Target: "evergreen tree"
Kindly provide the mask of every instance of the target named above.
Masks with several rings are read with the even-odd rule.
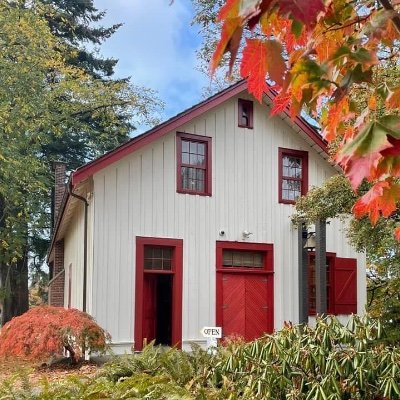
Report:
[[[53,183],[51,168],[52,160],[64,160],[71,169],[76,167],[127,140],[135,122],[152,124],[157,120],[153,117],[160,104],[153,91],[131,85],[129,80],[114,80],[109,78],[117,61],[102,59],[84,48],[84,43],[99,44],[113,33],[119,27],[103,28],[92,28],[90,24],[98,21],[105,15],[96,11],[91,1],[68,1],[62,2],[20,1],[11,3],[6,0],[0,0],[0,44],[2,48],[0,55],[0,91],[2,98],[0,109],[0,136],[2,145],[0,151],[0,303],[3,324],[11,318],[24,312],[28,306],[28,258],[35,259],[34,265],[38,266],[44,257],[50,229],[50,194]]]

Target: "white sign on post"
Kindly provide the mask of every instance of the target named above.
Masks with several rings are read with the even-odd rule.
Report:
[[[202,335],[207,338],[222,338],[222,328],[220,327],[203,327],[201,331]]]
[[[217,344],[217,339],[222,337],[222,328],[220,327],[203,327],[201,331],[203,337],[207,338],[207,343],[206,345],[208,352],[215,353],[216,348],[218,343]]]

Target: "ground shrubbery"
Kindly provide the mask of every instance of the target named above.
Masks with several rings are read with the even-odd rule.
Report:
[[[99,352],[104,353],[111,337],[94,320],[90,315],[75,309],[66,309],[62,307],[39,306],[31,309],[22,315],[14,318],[3,327],[0,332],[0,358],[5,357],[11,358],[15,357],[39,361],[45,360],[52,356],[63,354],[64,349],[68,351],[72,360],[78,360],[82,355],[82,349],[84,348],[92,352]]]
[[[101,369],[96,379],[80,378],[44,386],[29,392],[26,385],[21,396],[14,389],[13,398],[46,399],[50,398],[79,399],[107,398],[116,399],[195,399],[199,400],[272,399],[321,399],[325,400],[360,399],[371,400],[400,399],[400,349],[382,344],[379,340],[382,332],[379,322],[365,318],[353,317],[347,327],[343,327],[333,316],[318,321],[315,328],[292,326],[287,326],[281,331],[250,343],[245,343],[237,340],[229,341],[214,354],[209,354],[195,346],[190,354],[178,350],[148,346],[141,354],[115,358]],[[8,390],[5,383],[0,388],[0,399],[6,396]]]

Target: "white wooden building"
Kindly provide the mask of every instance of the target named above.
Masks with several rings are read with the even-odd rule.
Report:
[[[87,310],[110,333],[117,351],[140,349],[144,339],[185,347],[191,342],[204,342],[200,332],[202,326],[222,326],[225,335],[238,334],[248,339],[282,328],[285,321],[299,322],[299,287],[298,232],[290,221],[295,198],[312,186],[318,186],[337,171],[327,162],[326,144],[316,131],[301,117],[292,120],[284,113],[271,119],[269,115],[272,92],[265,93],[263,103],[256,102],[247,92],[245,81],[234,85],[73,172],[60,206],[49,256],[51,268],[50,303]],[[347,243],[341,222],[334,220],[327,226],[328,282],[328,311],[336,314],[363,313],[366,300],[365,256],[355,252]],[[310,315],[313,310],[314,286],[310,269]]]

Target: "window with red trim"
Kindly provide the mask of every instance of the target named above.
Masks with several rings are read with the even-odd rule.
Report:
[[[326,263],[327,304],[327,312],[330,314],[346,314],[357,313],[357,259],[336,257],[336,253],[327,254]],[[309,299],[309,315],[316,315],[316,296],[315,273],[315,255],[311,253],[308,258],[308,277]]]
[[[238,126],[240,127],[252,129],[253,127],[253,101],[250,100],[238,99]]]
[[[279,203],[294,204],[300,196],[306,194],[308,187],[308,153],[305,151],[279,148]]]
[[[211,138],[202,136],[183,133],[177,133],[177,191],[181,193],[185,193],[203,195],[211,195]]]

